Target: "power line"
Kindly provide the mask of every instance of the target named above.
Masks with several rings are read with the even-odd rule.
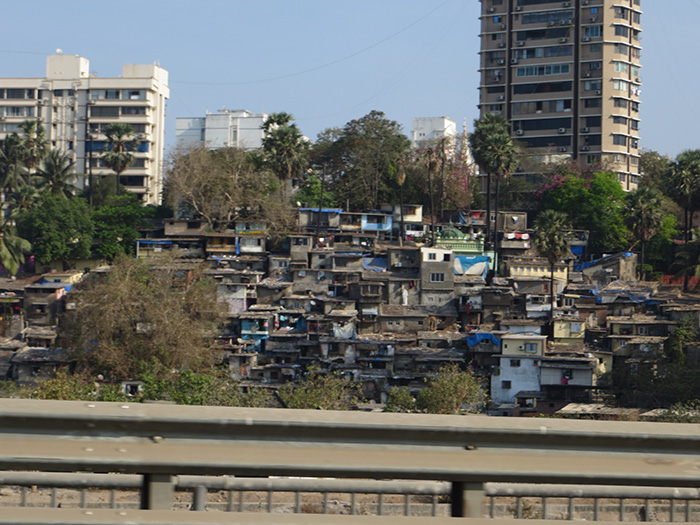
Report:
[[[338,59],[307,69],[285,75],[254,80],[231,82],[201,82],[179,81],[174,81],[171,83],[176,83],[192,85],[224,86],[243,85],[276,81],[302,75],[332,66],[364,53],[383,44],[408,30],[421,22],[446,5],[451,0],[446,0],[429,12],[408,25],[385,38],[355,52]]]

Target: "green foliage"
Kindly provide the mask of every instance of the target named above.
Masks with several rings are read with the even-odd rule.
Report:
[[[318,208],[321,198],[321,180],[319,175],[313,174],[307,177],[301,185],[298,191],[294,193],[293,200],[302,204],[302,206],[314,208]],[[333,192],[329,190],[329,186],[324,184],[323,193],[323,207],[333,207],[337,205]]]
[[[351,209],[378,209],[380,204],[384,202],[398,203],[398,185],[395,180],[398,169],[398,161],[409,151],[410,141],[403,133],[399,124],[386,118],[384,113],[375,110],[360,118],[350,121],[340,130],[328,130],[320,135],[313,149],[313,159],[317,165],[325,164],[331,181],[331,189],[336,196],[338,202],[349,202]]]
[[[102,160],[105,165],[113,170],[117,177],[127,169],[134,162],[135,157],[132,152],[137,149],[139,144],[138,140],[134,138],[135,132],[130,124],[121,122],[114,122],[105,127],[103,131],[106,137],[107,145],[102,155]]]
[[[652,150],[643,150],[641,154],[639,165],[639,170],[642,175],[640,179],[640,187],[651,187],[663,192],[663,181],[670,168],[672,162],[671,158]]]
[[[76,189],[71,183],[76,177],[74,169],[74,162],[68,154],[60,152],[56,150],[51,150],[45,157],[41,167],[32,179],[36,187],[40,193],[49,195],[56,198],[67,198],[71,197]]]
[[[309,144],[293,121],[293,116],[286,113],[274,113],[267,118],[262,127],[265,132],[262,143],[265,162],[281,181],[287,181],[300,175],[307,168]]]
[[[95,250],[98,255],[111,261],[121,254],[134,255],[136,240],[140,237],[139,228],[143,228],[146,224],[145,219],[152,215],[153,209],[141,205],[137,197],[130,194],[109,197],[104,206],[93,213],[93,219],[95,227],[95,237],[100,243]]]
[[[626,249],[629,233],[624,223],[623,212],[625,194],[614,174],[605,172],[596,172],[589,177],[585,174],[579,174],[566,166],[562,171],[553,174],[536,196],[540,198],[542,210],[555,210],[566,214],[572,227],[576,229],[584,229],[590,231],[589,250],[594,256]]]
[[[474,159],[484,173],[504,179],[516,169],[520,160],[520,150],[511,138],[509,122],[504,117],[488,113],[482,119],[474,120],[474,131],[469,136],[469,141]]]
[[[30,242],[18,235],[14,222],[15,214],[11,212],[0,223],[0,263],[10,275],[15,275],[25,259],[25,255],[29,253],[32,247]]]
[[[430,385],[419,393],[416,400],[416,408],[419,412],[438,414],[455,414],[461,411],[464,405],[469,405],[468,411],[478,412],[486,403],[488,398],[479,379],[469,372],[460,370],[456,364],[447,364],[442,367],[430,381]]]
[[[388,392],[384,412],[395,412],[406,413],[415,411],[416,402],[413,396],[407,388],[399,387],[392,387]]]
[[[693,399],[682,403],[677,403],[671,406],[668,411],[658,418],[658,421],[662,422],[679,423],[700,423],[700,400],[697,399]]]
[[[685,347],[688,343],[697,342],[700,338],[700,333],[696,319],[691,315],[686,315],[667,340],[667,352],[666,357],[670,362],[685,363]]]
[[[17,226],[19,235],[31,242],[37,261],[43,264],[56,260],[76,259],[89,257],[93,231],[93,224],[89,207],[83,199],[77,198],[68,199],[44,196],[40,202],[34,209],[19,214],[17,218]]]
[[[282,386],[278,392],[279,397],[285,407],[296,409],[348,410],[358,401],[357,389],[350,379],[333,374],[321,374],[315,369],[310,369],[305,377],[297,384],[289,383]]]
[[[94,399],[96,389],[95,385],[86,380],[86,377],[82,375],[70,375],[65,369],[57,372],[54,378],[40,382],[35,388],[31,390],[31,397],[35,399],[70,400],[79,400]]]
[[[105,402],[123,402],[132,401],[132,398],[128,396],[123,392],[121,383],[113,383],[109,384],[104,384],[100,385],[97,395],[95,400]]]

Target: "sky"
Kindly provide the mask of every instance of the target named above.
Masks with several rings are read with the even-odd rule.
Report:
[[[447,116],[471,132],[473,120],[478,117],[479,1],[473,0],[154,0],[103,2],[89,0],[13,2],[11,19],[24,22],[4,24],[0,55],[1,77],[45,77],[46,57],[60,49],[65,54],[78,54],[90,60],[91,73],[100,77],[119,77],[123,64],[158,64],[169,71],[171,95],[167,108],[166,147],[174,146],[176,117],[199,117],[223,108],[245,109],[254,113],[291,112],[302,132],[313,140],[323,129],[341,126],[376,109],[402,125],[404,133],[410,136],[413,117]],[[674,157],[682,150],[700,148],[700,102],[693,89],[699,84],[700,68],[695,67],[697,19],[700,15],[700,0],[643,0],[641,146]]]

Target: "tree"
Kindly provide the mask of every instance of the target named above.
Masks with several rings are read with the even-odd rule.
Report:
[[[35,187],[31,185],[23,185],[16,191],[10,195],[9,203],[12,210],[19,213],[32,210],[40,200],[40,195]]]
[[[22,186],[26,184],[25,175],[25,170],[22,163],[22,157],[21,138],[15,132],[5,138],[0,149],[0,173],[1,179],[0,183],[4,192],[11,192],[16,191]]]
[[[203,268],[198,265],[185,266],[166,261],[156,267],[151,267],[142,260],[120,256],[106,274],[92,274],[71,293],[76,308],[65,313],[58,329],[58,345],[74,352],[81,366],[93,376],[101,374],[108,379],[140,379],[149,371],[161,378],[170,377],[172,370],[207,369],[215,363],[218,355],[211,340],[220,320],[216,298],[215,284],[205,275]]]
[[[340,130],[329,130],[319,135],[319,139],[314,147],[313,158],[317,164],[326,164],[331,186],[339,202],[348,202],[351,209],[378,209],[380,204],[386,202],[398,202],[398,187],[396,180],[399,159],[404,158],[411,144],[403,133],[399,124],[386,118],[383,112],[375,110],[361,118],[349,122]]]
[[[0,225],[0,263],[11,276],[15,275],[19,269],[20,265],[24,263],[25,255],[29,253],[32,247],[31,243],[24,238],[18,235],[14,223],[15,213],[11,213],[4,217]]]
[[[499,194],[499,182],[506,179],[517,167],[520,160],[520,150],[511,138],[509,122],[501,116],[489,113],[479,120],[474,120],[474,130],[469,136],[469,142],[475,162],[487,176],[487,241],[491,241],[490,217],[491,213],[491,180],[494,176],[496,180],[496,216],[498,216]]]
[[[214,150],[200,148],[177,156],[172,160],[166,183],[168,197],[172,206],[182,214],[192,214],[205,220],[212,230],[226,228],[232,222],[241,217],[249,217],[263,219],[274,217],[281,205],[272,199],[278,187],[278,183],[271,171],[258,169],[254,158],[244,151],[236,148],[225,148]]]
[[[303,409],[349,410],[358,400],[357,388],[349,378],[333,374],[322,374],[313,368],[308,371],[306,376],[298,384],[288,383],[279,388],[278,394],[281,401],[286,408]]]
[[[60,198],[69,198],[77,188],[70,183],[76,176],[74,169],[75,164],[68,154],[62,153],[56,150],[51,150],[44,158],[42,166],[36,173],[33,179],[38,190],[43,193],[47,193],[53,197]]]
[[[655,189],[648,187],[641,187],[634,191],[627,194],[625,200],[626,202],[624,212],[626,222],[636,241],[640,243],[641,251],[641,259],[639,267],[639,273],[640,279],[644,279],[645,249],[645,243],[655,234],[661,229],[663,222],[663,216],[661,210],[661,202]]]
[[[131,125],[123,122],[116,122],[110,124],[103,129],[107,140],[107,146],[102,156],[102,160],[105,165],[114,171],[115,175],[116,191],[119,192],[119,176],[134,162],[135,158],[133,151],[137,150],[140,142],[134,137],[135,133]]]
[[[676,252],[674,261],[671,266],[671,270],[676,278],[684,278],[684,291],[688,292],[689,284],[689,278],[694,277],[700,277],[700,240],[696,240],[683,244],[681,248]],[[696,231],[696,236],[700,235],[700,231]]]
[[[551,176],[536,195],[543,210],[552,209],[566,214],[572,228],[590,231],[588,250],[592,254],[597,255],[623,250],[628,246],[629,233],[624,222],[623,212],[625,193],[614,174],[606,172],[580,173],[570,166],[564,166]]]
[[[146,219],[152,215],[153,209],[143,206],[135,195],[127,194],[108,198],[104,206],[93,212],[93,219],[95,230],[95,238],[99,243],[95,250],[97,254],[111,261],[121,254],[134,255],[136,242],[140,235],[139,229],[147,225]]]
[[[20,157],[23,164],[27,169],[31,173],[35,166],[41,163],[49,152],[49,144],[46,135],[45,129],[37,120],[24,120],[19,126],[23,133],[21,140]]]
[[[17,226],[20,236],[30,241],[33,247],[33,252],[38,262],[45,264],[55,260],[61,260],[65,262],[69,259],[77,259],[89,257],[93,231],[93,224],[89,207],[84,200],[77,198],[67,199],[48,196],[43,197],[38,205],[30,211],[24,212],[17,215]]]
[[[689,235],[693,228],[693,215],[700,205],[700,150],[687,150],[677,155],[676,161],[672,163],[665,179],[664,190],[684,211],[685,218],[684,222],[685,228],[684,237],[686,244],[689,240]]]
[[[388,392],[384,412],[393,412],[408,413],[415,412],[416,400],[406,387],[392,387]]]
[[[287,187],[291,180],[299,177],[306,169],[308,160],[309,146],[308,142],[293,121],[293,115],[286,113],[273,113],[264,122],[262,128],[265,132],[262,142],[262,147],[266,164],[281,182],[282,194],[286,198]]]
[[[554,267],[565,255],[569,253],[569,244],[566,229],[570,228],[566,214],[553,210],[547,210],[540,214],[535,223],[535,243],[539,251],[548,261],[550,265],[550,321],[554,319]]]
[[[419,412],[438,414],[455,414],[460,412],[463,406],[467,405],[469,411],[474,412],[480,411],[489,399],[480,380],[474,376],[471,372],[460,370],[456,364],[448,364],[441,367],[439,371],[430,379],[430,385],[419,392],[416,401],[416,407]]]
[[[664,180],[670,168],[672,162],[671,158],[652,150],[643,150],[640,157],[639,166],[639,171],[641,175],[640,182],[640,186],[644,187],[648,186],[663,191]]]

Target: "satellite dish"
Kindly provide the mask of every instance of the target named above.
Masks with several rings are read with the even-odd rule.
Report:
[[[60,55],[60,54],[64,53],[63,52],[61,48],[57,48],[55,51],[56,53]]]

